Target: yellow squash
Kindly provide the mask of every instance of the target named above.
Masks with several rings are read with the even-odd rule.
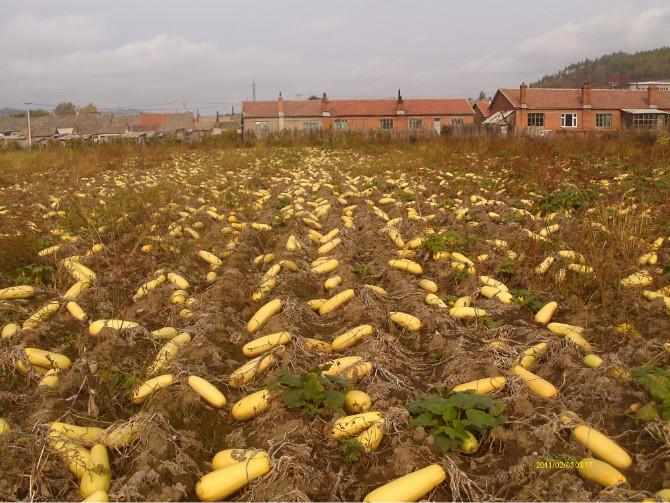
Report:
[[[247,330],[249,333],[253,333],[261,329],[271,317],[278,313],[282,308],[282,299],[276,298],[262,306],[252,317],[247,324]]]
[[[268,459],[269,457],[267,451],[260,449],[226,449],[218,452],[212,459],[212,469],[216,470],[228,467],[238,463],[246,461],[250,459],[264,458]]]
[[[241,399],[233,405],[231,413],[232,413],[233,418],[239,421],[245,421],[256,417],[269,408],[271,395],[270,391],[266,389],[262,389],[262,390],[252,393]]]
[[[627,478],[615,468],[608,463],[592,458],[584,458],[579,463],[578,468],[578,472],[581,477],[587,480],[593,481],[602,486],[607,487],[627,482]]]
[[[196,483],[195,490],[198,497],[201,501],[221,501],[227,498],[241,489],[250,482],[266,474],[271,470],[269,458],[265,457],[257,457],[231,465],[221,469],[210,472],[205,475]]]
[[[367,325],[362,325],[347,331],[334,339],[331,344],[332,350],[338,352],[343,351],[347,348],[355,344],[364,337],[372,335],[374,329],[371,325],[365,324]]]
[[[249,361],[234,371],[229,377],[228,384],[235,387],[243,386],[251,382],[276,362],[275,356],[271,353],[265,353]]]
[[[294,337],[292,333],[286,331],[282,331],[263,336],[253,340],[244,345],[242,349],[245,356],[249,357],[253,357],[269,351],[278,346],[288,344]]]
[[[355,291],[352,289],[347,289],[335,295],[326,301],[319,309],[319,314],[323,316],[331,313],[335,311],[355,296]]]
[[[512,372],[521,378],[531,391],[538,396],[545,399],[550,399],[555,397],[558,395],[558,391],[553,384],[520,366],[518,365],[512,368]]]
[[[499,376],[495,377],[489,377],[467,382],[454,387],[452,391],[455,392],[461,392],[472,391],[478,394],[489,393],[502,388],[505,384],[506,380],[504,376]]]
[[[193,376],[189,376],[187,384],[211,406],[217,408],[221,408],[225,406],[226,402],[225,396],[212,384],[208,381],[198,376]]]
[[[414,502],[423,498],[446,479],[446,474],[444,469],[438,464],[433,464],[394,480],[378,488],[367,494],[364,498],[364,502],[374,503],[379,502]]]
[[[407,313],[391,311],[389,315],[390,319],[395,323],[399,325],[407,330],[411,332],[416,332],[420,331],[422,327],[422,323],[420,319],[414,316]]]
[[[149,379],[142,383],[133,390],[131,396],[131,401],[136,405],[142,403],[152,394],[160,389],[167,387],[173,384],[177,380],[173,374],[166,374]]]
[[[573,434],[576,440],[592,452],[594,456],[602,460],[619,469],[625,469],[631,466],[632,460],[629,454],[615,442],[603,434],[596,430],[585,425],[579,425],[573,428]]]

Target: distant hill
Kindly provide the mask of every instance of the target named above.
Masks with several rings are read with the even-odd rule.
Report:
[[[592,60],[587,59],[580,62],[571,64],[553,75],[546,75],[536,82],[531,84],[531,87],[560,88],[580,88],[584,82],[590,82],[593,87],[611,87],[611,83],[622,84],[632,81],[670,80],[670,47],[661,48],[633,53],[619,52],[608,54]]]
[[[3,107],[5,108],[0,108],[0,116],[4,116],[16,114],[25,112],[25,110],[18,109],[7,107]]]

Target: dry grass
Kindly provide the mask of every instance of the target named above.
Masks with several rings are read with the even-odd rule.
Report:
[[[196,145],[160,143],[142,149],[123,144],[0,153],[0,211],[7,210],[0,240],[0,289],[40,272],[25,265],[52,266],[35,299],[0,303],[0,323],[21,322],[39,306],[60,295],[73,281],[57,260],[72,254],[83,255],[95,242],[105,245],[102,253],[81,259],[99,275],[98,283],[82,296],[81,305],[94,318],[134,319],[145,328],[92,336],[63,309],[50,323],[3,344],[0,359],[0,408],[17,430],[0,441],[10,456],[0,461],[12,484],[0,484],[2,499],[70,499],[79,494],[73,478],[44,444],[44,423],[59,419],[105,427],[135,417],[152,417],[137,443],[112,453],[114,499],[194,499],[193,486],[217,450],[229,447],[269,449],[275,469],[236,498],[258,500],[359,499],[382,482],[430,463],[441,463],[450,480],[432,494],[438,499],[584,499],[636,497],[662,483],[659,470],[667,460],[668,431],[659,421],[642,426],[624,412],[632,401],[645,401],[645,394],[632,383],[615,379],[605,371],[613,365],[670,364],[662,345],[667,338],[667,313],[632,290],[620,288],[619,279],[638,269],[637,259],[657,237],[670,235],[670,172],[667,167],[668,147],[634,137],[598,140],[466,139],[453,138],[403,143],[346,136],[337,139],[299,138],[266,139],[252,144],[227,140]],[[223,391],[230,404],[265,385],[279,366],[297,372],[313,368],[334,356],[307,351],[304,336],[328,341],[346,329],[365,323],[373,324],[376,332],[343,354],[357,354],[374,363],[374,370],[355,386],[367,390],[386,418],[385,437],[379,450],[353,464],[342,463],[335,442],[326,436],[333,417],[309,417],[287,409],[276,399],[267,414],[246,423],[234,423],[228,411],[208,408],[183,381],[192,373],[208,379]],[[547,340],[550,348],[535,371],[559,387],[559,399],[549,402],[536,399],[521,380],[509,376],[508,385],[495,395],[507,405],[508,423],[484,436],[478,455],[440,454],[408,427],[407,401],[482,376],[505,374],[526,347]],[[491,314],[486,321],[460,321],[427,304],[415,278],[386,266],[396,252],[371,204],[388,194],[400,200],[383,208],[392,217],[406,217],[410,206],[429,221],[404,218],[397,228],[406,241],[433,229],[449,232],[445,251],[458,251],[472,258],[488,253],[489,260],[476,263],[477,274],[464,275],[451,268],[449,260],[435,261],[427,247],[419,249],[417,259],[447,301],[468,294]],[[567,408],[616,437],[642,461],[628,472],[633,490],[602,492],[572,472],[540,474],[533,463],[556,455],[587,456],[556,418]],[[270,298],[281,297],[285,308],[262,330],[294,332],[296,342],[277,355],[278,364],[244,388],[227,387],[227,377],[246,360],[239,347],[250,339],[244,327],[258,306],[248,300],[270,265],[253,265],[254,257],[267,253],[296,262],[298,272],[282,271]],[[298,191],[302,206],[311,211],[319,198],[328,199],[333,208],[323,219],[324,231],[340,226],[343,244],[333,252],[343,264],[337,272],[357,294],[342,311],[323,317],[307,308],[307,300],[329,295],[308,265],[317,255],[299,218],[281,221],[279,194]],[[588,338],[606,363],[602,370],[585,368],[582,350],[538,326],[525,306],[504,304],[478,294],[480,273],[503,279],[510,288],[528,289],[542,301],[558,300],[557,321],[586,326]],[[148,331],[171,325],[193,336],[171,367],[181,383],[158,393],[139,408],[129,404],[130,389],[144,378],[159,346]],[[23,375],[13,367],[25,346],[45,347],[68,355],[74,362],[56,390],[36,389],[39,374]],[[184,274],[192,283],[193,318],[179,318],[181,307],[168,304],[171,286],[166,284],[136,304],[129,299],[159,268]],[[557,284],[553,273],[570,262],[561,258],[545,277],[533,271],[546,256],[568,249],[581,253],[595,272],[589,277],[570,272]],[[415,314],[425,325],[419,333],[407,333],[388,320],[393,309]],[[204,281],[208,266],[195,255],[200,248],[226,257],[214,284]],[[227,217],[234,215],[241,221],[272,223],[271,233],[245,228],[235,234]],[[357,204],[354,229],[342,229],[340,195],[350,204]],[[669,282],[662,274],[669,248],[666,242],[652,271],[655,289]],[[538,233],[551,222],[561,228],[546,241],[529,240],[523,229]],[[200,238],[169,236],[170,229],[198,224]],[[288,235],[299,236],[306,249],[290,254],[284,247]],[[612,328],[624,321],[639,328],[641,338]],[[39,257],[36,252],[59,242],[63,248],[53,256]],[[492,239],[505,239],[517,260],[490,243]],[[455,219],[458,205],[470,207],[469,221]],[[387,297],[360,286],[362,282],[386,288]],[[469,196],[502,202],[476,206]],[[224,218],[220,222],[205,213],[212,207]],[[156,247],[150,254],[139,250],[149,242]],[[264,190],[271,196],[262,204],[256,204]],[[507,347],[489,347],[491,340],[505,343]],[[530,214],[520,215],[511,208],[525,208]],[[62,234],[79,238],[64,242]]]

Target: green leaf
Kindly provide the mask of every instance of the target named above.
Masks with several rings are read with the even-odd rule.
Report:
[[[641,421],[645,422],[657,420],[661,417],[655,403],[654,402],[650,402],[635,411],[635,418]]]
[[[458,440],[463,440],[469,437],[466,428],[462,424],[457,428],[455,427],[447,426],[440,428],[441,432],[447,434],[451,439]]]
[[[670,400],[670,371],[657,367],[635,367],[631,372],[641,386],[655,399],[661,401],[666,400]]]
[[[500,401],[492,401],[491,405],[488,407],[488,411],[490,415],[495,416],[499,416],[506,409],[506,405],[504,402]]]
[[[438,400],[430,402],[432,403],[425,404],[425,409],[430,412],[437,415],[441,415],[446,412],[448,405],[447,401],[443,399]]]
[[[331,390],[328,390],[323,393],[324,399],[325,404],[332,409],[338,409],[342,407],[345,399],[344,395],[340,392]]]
[[[476,394],[472,392],[462,392],[460,393],[455,393],[449,397],[449,402],[454,406],[464,410],[472,408],[488,408],[491,404],[491,399],[489,394]]]
[[[317,399],[323,396],[324,386],[319,382],[314,374],[310,373],[307,373],[302,375],[303,387],[303,394],[306,400],[310,400]]]
[[[423,413],[418,416],[410,420],[409,425],[410,427],[429,426],[439,426],[439,421],[430,413]]]
[[[281,377],[281,382],[285,385],[291,387],[299,387],[301,384],[301,380],[300,376],[291,374],[286,370]]]
[[[448,424],[451,421],[458,418],[458,412],[454,406],[450,404],[444,407],[444,410],[442,414],[442,418],[444,422]]]
[[[466,412],[466,416],[473,426],[479,429],[496,426],[498,424],[495,418],[486,412],[481,411],[476,409],[467,409]]]
[[[669,399],[662,401],[662,416],[663,420],[670,420],[670,399]]]
[[[302,399],[303,394],[301,389],[292,389],[284,391],[282,395],[282,399],[286,406],[290,409],[296,409],[301,408],[303,404]]]
[[[453,427],[456,431],[458,436],[462,439],[468,438],[468,435],[467,430],[465,425],[462,421],[458,420],[454,420],[452,423]]]
[[[450,451],[454,449],[458,446],[459,442],[456,440],[454,440],[443,434],[438,434],[433,437],[434,444],[438,449],[441,453],[445,454]]]
[[[426,411],[432,412],[437,415],[441,415],[447,402],[446,400],[438,395],[427,395],[425,398],[411,402],[407,408],[413,414],[419,414]]]

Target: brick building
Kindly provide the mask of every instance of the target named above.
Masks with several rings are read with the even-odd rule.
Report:
[[[475,123],[480,124],[487,119],[490,115],[489,109],[490,105],[490,101],[488,100],[480,100],[476,101],[473,105],[473,109],[475,113]]]
[[[549,131],[557,133],[614,132],[629,129],[660,129],[670,125],[670,91],[660,91],[651,86],[644,90],[594,89],[587,83],[580,89],[562,89],[528,88],[523,82],[518,89],[498,89],[489,107],[491,116],[497,112],[511,112],[506,117],[507,126],[511,132],[520,133],[538,131]]]
[[[260,135],[288,130],[310,132],[322,130],[336,132],[355,131],[359,132],[382,131],[423,134],[440,134],[442,127],[474,123],[474,111],[466,99],[403,99],[399,92],[397,99],[363,99],[329,100],[324,92],[322,99],[297,101],[293,100],[285,100],[280,96],[276,101],[246,101],[242,103],[243,126],[245,132],[251,132]]]

